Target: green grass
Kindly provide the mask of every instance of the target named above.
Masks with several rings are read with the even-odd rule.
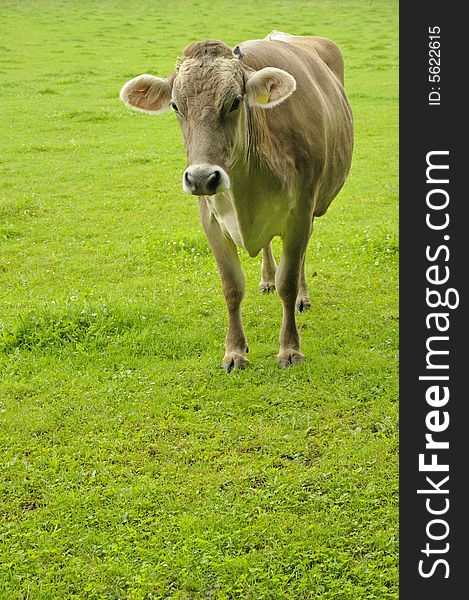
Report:
[[[271,599],[360,600],[397,598],[398,509],[397,440],[398,262],[397,171],[398,44],[397,1],[292,1],[52,2],[0,2],[0,103],[0,434],[2,453],[0,488],[0,597],[7,599]],[[143,71],[166,77],[188,42],[216,37],[230,44],[263,36],[275,28],[297,34],[320,34],[334,39],[344,52],[347,88],[356,120],[356,145],[350,178],[326,215],[317,221],[308,252],[307,274],[311,284],[312,310],[298,317],[306,363],[287,371],[276,368],[281,311],[279,297],[259,295],[260,259],[241,256],[248,286],[243,312],[250,349],[248,369],[228,375],[220,369],[226,325],[225,308],[215,264],[199,222],[196,202],[180,190],[185,158],[177,121],[171,113],[153,117],[131,112],[118,100],[120,86]]]

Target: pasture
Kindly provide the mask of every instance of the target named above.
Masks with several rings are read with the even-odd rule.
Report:
[[[0,423],[2,461],[0,483],[0,599],[244,599],[385,600],[398,598],[398,3],[390,0],[292,0],[81,2],[15,1],[0,1]],[[154,117],[129,111],[117,97],[123,82],[143,72],[167,77],[187,43],[212,37],[232,44],[264,36],[273,29],[332,38],[344,53],[346,86],[355,118],[355,152],[349,179],[325,216],[317,220],[306,258],[312,309],[297,316],[306,363],[284,371],[276,366],[282,304],[276,294],[259,294],[260,259],[241,254],[247,290],[242,313],[250,348],[248,369],[227,374],[221,369],[227,316],[216,267],[199,220],[196,199],[181,192],[185,156],[178,124],[171,112]],[[277,260],[281,242],[274,241]]]

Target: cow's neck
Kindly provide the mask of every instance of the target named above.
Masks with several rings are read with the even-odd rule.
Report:
[[[261,173],[270,180],[274,179],[278,185],[287,192],[291,192],[290,183],[293,179],[293,172],[294,166],[291,162],[291,157],[285,152],[286,148],[274,141],[276,137],[272,135],[269,116],[266,109],[253,109],[245,102],[243,108],[244,113],[239,120],[233,152],[231,174],[248,179],[254,175],[257,179]]]

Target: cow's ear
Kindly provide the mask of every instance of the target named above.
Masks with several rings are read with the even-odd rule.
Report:
[[[121,100],[128,106],[136,110],[152,114],[157,114],[168,109],[171,98],[171,94],[172,84],[170,79],[156,77],[152,75],[143,74],[127,82],[122,88],[120,94]]]
[[[246,85],[246,92],[249,104],[252,106],[263,108],[271,108],[281,103],[295,91],[296,87],[296,81],[294,77],[284,70],[272,67],[267,67],[251,74],[247,80]]]

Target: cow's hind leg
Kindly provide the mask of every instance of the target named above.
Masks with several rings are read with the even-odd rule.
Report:
[[[305,257],[304,255],[302,262],[300,271],[298,293],[296,304],[296,307],[299,312],[302,312],[311,308],[311,302],[308,293],[308,285],[306,280],[305,271]]]
[[[299,280],[298,297],[297,295],[296,307],[298,312],[302,312],[311,308],[311,303],[308,292],[308,285],[306,280],[305,269],[306,251],[301,264]],[[313,228],[313,222],[312,222],[308,238],[308,241],[311,235]]]
[[[259,286],[259,291],[267,293],[275,291],[275,277],[277,266],[273,253],[271,243],[262,249],[262,256],[261,279]]]
[[[222,363],[224,369],[230,372],[233,367],[242,368],[248,363],[247,356],[248,348],[242,324],[240,307],[245,291],[245,281],[235,244],[224,235],[216,219],[207,206],[205,199],[201,199],[199,204],[200,214],[207,238],[216,260],[222,283],[226,303],[228,311],[229,323],[226,339],[226,351]]]
[[[276,287],[283,304],[283,315],[280,336],[280,350],[278,356],[278,362],[281,367],[286,367],[300,363],[305,359],[300,349],[300,339],[296,323],[295,315],[300,285],[300,279],[304,263],[304,258],[311,230],[308,226],[305,230],[301,222],[291,223],[289,229],[283,237],[283,245],[281,258],[276,277]]]

